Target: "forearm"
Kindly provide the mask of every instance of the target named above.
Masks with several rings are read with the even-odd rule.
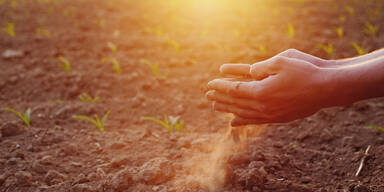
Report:
[[[343,59],[337,60],[331,60],[330,63],[332,63],[328,66],[332,67],[336,67],[348,65],[352,64],[359,63],[376,58],[376,57],[380,57],[380,56],[384,55],[384,48],[383,48],[364,55],[350,58]]]
[[[384,55],[362,62],[341,67],[332,69],[328,69],[328,75],[327,79],[330,84],[330,89],[333,100],[333,103],[330,105],[347,105],[353,103],[357,101],[371,98],[380,97],[384,96]]]

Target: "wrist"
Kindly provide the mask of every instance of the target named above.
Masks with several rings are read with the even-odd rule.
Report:
[[[356,101],[357,101],[359,97],[356,93],[358,93],[357,88],[354,82],[354,72],[348,69],[342,68],[344,69],[334,68],[326,68],[321,70],[319,81],[319,89],[323,99],[323,107],[344,106],[351,104]]]

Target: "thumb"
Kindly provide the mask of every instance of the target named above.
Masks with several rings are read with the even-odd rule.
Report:
[[[250,69],[250,73],[252,77],[253,78],[257,80],[261,80],[273,75],[276,75],[281,68],[282,64],[285,62],[286,62],[286,57],[282,56],[276,56],[274,57],[273,57],[264,61],[259,62],[252,65]]]

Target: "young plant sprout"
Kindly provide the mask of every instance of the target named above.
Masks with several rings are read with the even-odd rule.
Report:
[[[102,64],[103,63],[111,62],[113,65],[113,69],[112,67],[113,71],[114,71],[118,74],[121,75],[122,73],[122,72],[119,62],[114,58],[103,58],[102,60]]]
[[[328,45],[318,44],[317,47],[322,49],[324,51],[330,56],[332,56],[334,53],[334,49],[332,43],[328,43]]]
[[[10,3],[11,7],[13,8],[17,8],[18,6],[18,2],[15,0],[11,0]]]
[[[107,45],[111,50],[114,54],[115,53],[117,52],[117,47],[114,43],[110,42],[108,42]]]
[[[95,19],[95,23],[101,28],[104,28],[105,24],[104,20],[102,19]]]
[[[156,77],[160,77],[163,75],[161,75],[159,70],[159,66],[156,62],[155,64],[146,59],[143,59],[142,62],[148,65],[151,69],[153,73]]]
[[[29,127],[30,125],[30,121],[31,109],[29,108],[26,110],[24,114],[22,114],[13,109],[9,108],[2,108],[3,111],[7,111],[12,113],[18,117],[22,120],[23,120],[26,126]]]
[[[69,16],[75,14],[77,10],[77,8],[72,6],[70,6],[66,8],[62,11],[63,16],[64,15],[65,16]]]
[[[293,38],[294,38],[295,34],[295,30],[293,25],[290,23],[287,25],[286,35],[287,33],[288,37]]]
[[[155,36],[162,37],[164,34],[162,27],[159,26],[154,28],[154,33],[157,35]]]
[[[339,19],[340,22],[345,22],[346,20],[346,16],[342,14],[343,15],[340,15],[338,19]]]
[[[161,120],[153,117],[147,116],[142,117],[143,120],[147,120],[152,121],[160,125],[164,128],[169,132],[172,133],[175,129],[177,132],[181,132],[183,127],[184,123],[181,119],[179,122],[180,116],[168,116],[164,115],[164,120]]]
[[[376,125],[371,124],[373,125],[369,125],[365,127],[368,128],[373,128],[383,133],[384,133],[384,128]]]
[[[340,39],[341,38],[344,36],[344,32],[343,27],[337,27],[336,29],[335,27],[335,31]]]
[[[71,65],[69,61],[64,57],[63,56],[59,56],[57,59],[62,62],[58,65],[63,69],[69,74],[71,71]]]
[[[174,40],[170,38],[167,38],[168,43],[174,48],[176,52],[179,52],[180,50],[180,45]]]
[[[79,96],[79,97],[82,102],[89,103],[94,103],[98,101],[99,101],[99,97],[97,96],[96,96],[93,98],[89,95],[86,93],[84,93]]]
[[[352,42],[351,45],[357,52],[359,55],[363,55],[366,54],[366,51],[356,43],[354,42]]]
[[[265,54],[266,53],[266,49],[265,46],[261,45],[259,45],[258,50],[261,54]]]
[[[91,117],[80,115],[74,115],[72,116],[74,119],[85,120],[93,124],[97,127],[100,132],[104,131],[105,125],[105,123],[107,119],[111,112],[112,111],[107,111],[105,115],[100,119],[97,114],[96,116],[95,114],[95,119],[92,119]]]
[[[46,37],[48,37],[48,39],[51,35],[50,32],[44,29],[40,28],[38,28],[37,30],[36,28],[36,33],[39,35]]]
[[[9,36],[14,37],[16,36],[14,28],[15,28],[15,24],[13,23],[8,22],[4,28],[3,31],[7,33]]]
[[[355,12],[354,8],[348,5],[347,5],[344,7],[347,12],[352,16],[356,13]]]
[[[368,22],[364,24],[366,25],[365,26],[364,33],[374,38],[378,37],[377,36],[377,33],[379,29],[379,26],[377,25],[372,25],[372,24]]]

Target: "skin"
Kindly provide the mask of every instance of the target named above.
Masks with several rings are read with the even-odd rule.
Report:
[[[209,82],[206,97],[213,102],[214,109],[218,111],[226,112],[235,114],[235,118],[231,121],[232,126],[237,126],[250,124],[283,123],[306,117],[311,115],[323,108],[335,106],[345,106],[360,100],[384,96],[384,49],[379,50],[366,55],[342,60],[325,60],[293,49],[289,49],[267,60],[252,64],[225,64],[221,66],[220,70],[222,74],[239,76],[235,78],[216,79]]]

